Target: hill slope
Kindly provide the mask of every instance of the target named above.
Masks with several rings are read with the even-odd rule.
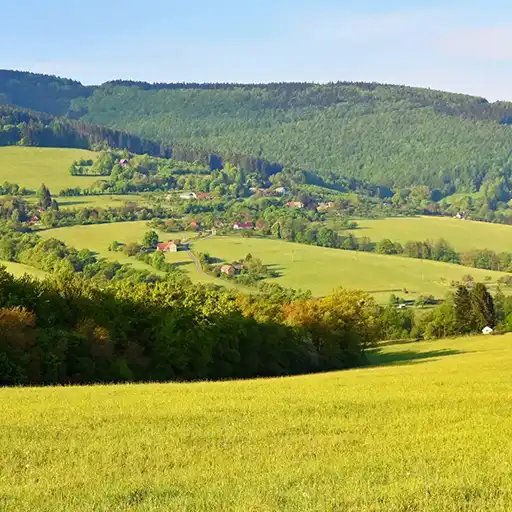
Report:
[[[0,74],[0,103],[10,101],[24,107],[33,107],[33,96],[35,89],[42,98],[46,93],[50,99],[44,104],[50,114],[62,114],[65,102],[71,117],[125,131],[155,140],[184,144],[197,150],[220,153],[224,157],[243,154],[273,162],[369,180],[375,183],[396,186],[424,184],[448,194],[456,190],[477,191],[489,174],[494,181],[503,172],[508,180],[512,166],[510,154],[512,145],[512,103],[489,103],[483,98],[406,87],[356,83],[340,83],[324,85],[304,84],[233,85],[225,84],[151,84],[126,82],[112,82],[96,87],[84,87],[79,84],[51,86],[48,77],[37,78],[42,84],[34,89],[34,75],[15,75],[21,83],[28,82],[23,95],[13,95],[7,71]]]
[[[394,510],[506,512],[512,508],[510,397],[512,390],[512,339],[510,335],[388,346],[370,357],[381,367],[303,377],[239,382],[149,385],[0,389],[3,427],[0,431],[1,497],[5,512],[118,510],[155,511],[243,511],[247,510],[388,512]]]

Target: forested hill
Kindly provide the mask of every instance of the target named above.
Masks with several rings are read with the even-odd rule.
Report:
[[[38,81],[39,102],[44,103],[44,91],[48,90],[47,113],[63,113],[63,104],[67,102],[67,115],[87,122],[133,133],[155,141],[170,141],[203,151],[216,152],[225,157],[241,154],[290,166],[315,170],[325,175],[334,174],[360,178],[376,183],[397,186],[424,184],[446,193],[478,190],[484,181],[508,179],[512,168],[512,103],[490,103],[482,98],[407,87],[360,83],[236,85],[230,84],[150,84],[117,80],[97,87],[84,87],[75,82],[18,74],[16,80],[30,83],[20,89],[27,93],[15,96],[8,90],[9,74],[3,71],[0,75],[0,99],[31,109],[33,82]]]

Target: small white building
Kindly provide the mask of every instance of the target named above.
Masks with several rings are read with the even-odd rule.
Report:
[[[279,187],[275,189],[275,192],[282,195],[287,193],[287,189],[284,187]]]
[[[494,332],[492,328],[488,326],[486,327],[482,330],[482,332],[485,336],[486,335],[492,334]]]
[[[181,200],[182,199],[187,200],[197,199],[197,197],[196,193],[192,192],[187,192],[180,195]]]

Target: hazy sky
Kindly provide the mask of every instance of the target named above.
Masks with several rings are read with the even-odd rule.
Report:
[[[0,16],[4,22],[0,50],[0,68],[21,69],[75,78],[87,84],[99,83],[116,78],[150,81],[213,81],[236,82],[361,80],[422,86],[481,95],[491,99],[512,99],[512,2],[505,0],[240,0],[90,0],[84,3],[71,0],[19,0],[6,6],[0,1]]]

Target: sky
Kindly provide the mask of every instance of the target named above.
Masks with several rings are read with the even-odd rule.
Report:
[[[98,84],[113,79],[128,79],[152,82],[248,82],[293,81],[323,82],[336,81],[365,81],[419,86],[483,96],[491,100],[512,100],[512,2],[507,0],[237,0],[89,0],[82,2],[71,0],[0,0],[0,16],[9,22],[2,24],[3,43],[0,47],[0,68],[24,70],[73,78],[87,84]]]

